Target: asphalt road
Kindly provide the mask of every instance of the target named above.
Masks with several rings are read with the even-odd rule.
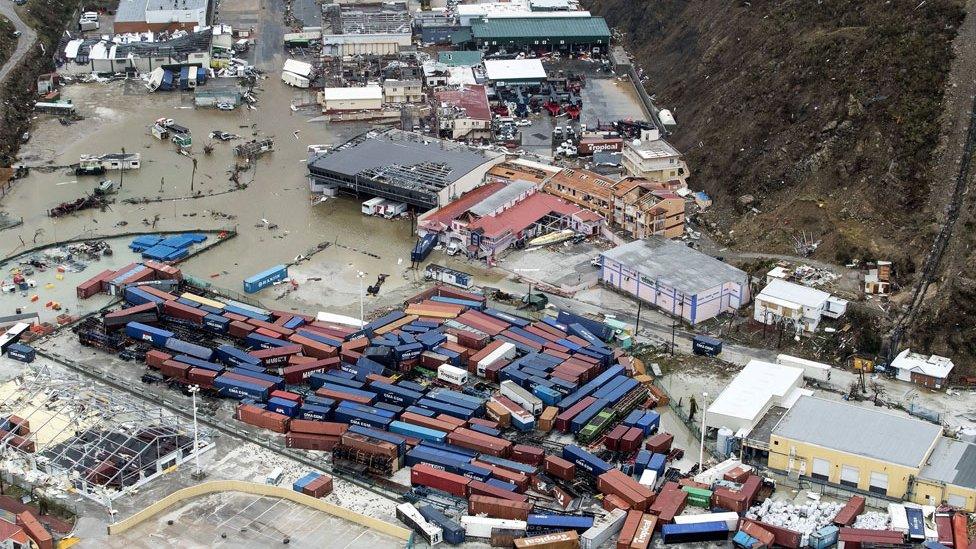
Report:
[[[17,47],[12,55],[0,69],[0,83],[4,82],[9,74],[20,62],[25,56],[36,41],[37,37],[35,31],[22,20],[15,10],[13,2],[6,0],[0,1],[0,16],[6,17],[12,22],[16,30],[22,33],[17,42]]]

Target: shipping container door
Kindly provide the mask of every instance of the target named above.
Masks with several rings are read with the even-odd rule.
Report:
[[[851,487],[858,487],[860,475],[858,468],[847,465],[842,466],[840,484]]]
[[[870,479],[869,491],[875,493],[887,495],[888,485],[888,475],[885,473],[871,472]]]
[[[830,472],[830,462],[826,460],[818,458],[813,458],[812,477],[822,480],[828,481]]]

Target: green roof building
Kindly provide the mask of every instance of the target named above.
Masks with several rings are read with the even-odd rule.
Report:
[[[471,26],[471,40],[478,49],[493,50],[501,48],[508,49],[528,49],[579,50],[597,47],[604,51],[610,44],[610,31],[603,17],[529,17],[481,18],[473,20]]]
[[[484,56],[483,52],[479,51],[442,51],[438,53],[438,62],[442,63],[449,66],[458,66],[473,67],[482,63]]]

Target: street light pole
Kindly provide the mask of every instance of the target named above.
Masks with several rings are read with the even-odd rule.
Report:
[[[705,423],[707,411],[707,403],[708,393],[703,391],[702,397],[703,396],[701,428],[700,442],[699,473],[701,473],[704,469],[704,456],[705,428]]]
[[[198,429],[197,414],[197,403],[196,396],[200,389],[199,385],[194,384],[189,386],[188,389],[191,394],[192,402],[193,433],[194,443],[195,470],[194,475],[196,477],[202,477],[202,471],[199,458]]]
[[[357,277],[359,280],[359,287],[360,309],[360,318],[361,328],[365,325],[364,318],[364,294],[363,281],[367,273],[360,271],[357,272]]]

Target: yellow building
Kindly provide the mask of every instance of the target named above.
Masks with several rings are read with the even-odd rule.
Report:
[[[943,437],[941,426],[871,408],[807,396],[799,399],[773,428],[769,441],[768,466],[772,469],[852,489],[897,499],[904,499],[926,504],[938,504],[944,501],[968,511],[976,510],[976,445]]]

